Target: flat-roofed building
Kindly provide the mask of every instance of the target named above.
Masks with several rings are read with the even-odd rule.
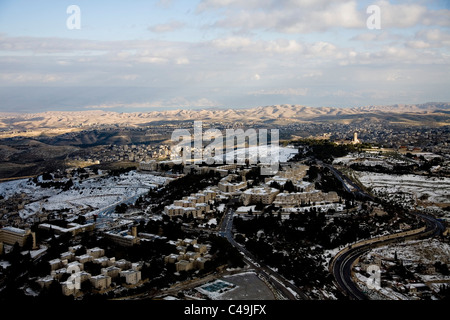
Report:
[[[125,270],[130,269],[132,265],[131,262],[124,259],[120,259],[114,263],[114,267],[115,266],[121,269],[121,270]]]
[[[199,257],[195,259],[194,264],[196,269],[203,270],[205,267],[205,263],[209,261],[210,260],[204,257]]]
[[[277,195],[274,201],[275,205],[283,207],[288,207],[299,206],[307,204],[311,202],[321,202],[334,203],[339,201],[339,197],[336,192],[332,191],[327,193],[323,193],[323,192],[319,190],[315,190],[311,192],[296,192],[292,193],[284,192]]]
[[[94,259],[97,258],[101,257],[105,255],[105,253],[104,249],[97,247],[93,248],[91,248],[86,250],[86,254],[91,255]]]
[[[60,255],[61,260],[65,260],[72,261],[74,259],[75,255],[73,252],[69,251],[62,253]]]
[[[26,229],[26,230],[9,226],[0,229],[0,242],[2,242],[9,245],[13,245],[16,243],[18,243],[20,247],[23,247],[28,236],[32,237],[32,233],[30,229]]]
[[[108,288],[111,284],[111,277],[107,275],[103,274],[98,275],[94,276],[93,276],[89,279],[91,282],[94,288],[98,290],[103,290]]]
[[[113,242],[122,246],[132,246],[135,244],[139,243],[140,240],[139,237],[126,233],[126,234],[110,232],[104,232],[105,236]]]
[[[57,258],[57,259],[50,260],[49,263],[51,271],[53,271],[59,269],[63,266],[61,259]]]
[[[141,279],[141,271],[135,270],[129,269],[131,270],[125,270],[120,272],[120,276],[125,278],[125,283],[129,285],[134,285],[138,283]]]
[[[167,256],[165,256],[164,261],[166,263],[175,263],[180,260],[181,260],[182,255],[175,254],[171,254]]]
[[[193,261],[183,260],[181,260],[176,263],[175,262],[176,270],[177,272],[184,271],[188,271],[193,269],[194,268],[194,264]]]
[[[79,261],[79,262],[84,264],[84,263],[92,261],[94,259],[92,255],[87,254],[83,254],[85,255],[77,256],[74,258]]]
[[[94,264],[98,264],[102,267],[107,267],[111,265],[112,265],[112,263],[108,257],[104,256],[92,260],[92,261]]]
[[[76,281],[74,281],[70,278],[66,281],[65,282],[61,282],[62,293],[67,296],[72,295],[77,296],[80,292],[81,287],[81,283],[90,279],[92,275],[84,271],[80,271],[82,272],[77,273],[76,277],[77,277]]]
[[[275,198],[280,191],[278,189],[269,187],[254,187],[243,192],[242,196],[241,194],[241,199],[245,207],[246,205],[260,203],[267,205],[267,204],[271,204],[275,199]]]
[[[118,277],[121,270],[119,267],[112,265],[114,266],[111,266],[104,268],[101,269],[101,273],[108,276],[112,278]]]
[[[235,174],[233,174],[225,177],[221,179],[218,185],[219,190],[226,193],[233,193],[238,191],[247,187],[247,183],[244,178],[241,178],[245,180],[239,181],[237,180],[239,176]]]
[[[49,288],[49,286],[53,283],[54,279],[51,275],[47,275],[47,276],[37,279],[36,281],[41,287],[42,288]]]
[[[94,223],[90,223],[82,225],[74,223],[71,223],[67,224],[67,228],[64,228],[59,226],[46,223],[45,223],[38,225],[38,228],[49,231],[52,230],[57,234],[62,234],[71,233],[73,237],[74,236],[80,233],[92,231],[96,228]]]

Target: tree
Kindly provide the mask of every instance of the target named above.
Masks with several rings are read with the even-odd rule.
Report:
[[[128,207],[129,206],[125,203],[124,203],[117,205],[115,209],[115,212],[121,214],[125,213],[127,211]]]
[[[287,180],[285,184],[284,185],[284,191],[291,192],[297,191],[296,190],[296,189],[292,181],[291,180]]]
[[[44,172],[42,175],[42,179],[46,181],[48,180],[52,180],[53,179],[52,175],[48,172]]]

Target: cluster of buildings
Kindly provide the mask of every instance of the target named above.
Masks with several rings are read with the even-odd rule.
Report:
[[[21,219],[19,215],[19,210],[23,209],[26,204],[27,199],[27,195],[24,193],[19,193],[12,196],[7,199],[0,199],[0,226],[6,226],[11,224],[18,225],[21,223]]]
[[[209,261],[211,257],[208,253],[208,246],[204,244],[199,244],[196,239],[180,239],[173,243],[176,248],[177,253],[170,254],[163,259],[167,265],[168,263],[175,264],[176,272],[194,270],[192,269],[200,270],[204,269],[205,263]]]
[[[29,229],[22,229],[14,227],[8,226],[0,229],[0,254],[2,253],[4,248],[4,244],[12,246],[17,242],[20,247],[24,246],[29,237],[32,241],[32,248],[36,248],[36,234]]]
[[[206,214],[211,211],[211,207],[210,203],[215,199],[217,193],[213,188],[208,188],[200,192],[191,194],[189,196],[185,196],[180,200],[176,200],[170,205],[164,207],[164,213],[170,216],[191,215],[195,218],[204,218]]]
[[[49,231],[53,230],[56,234],[64,234],[69,233],[73,236],[85,232],[93,231],[95,228],[95,224],[93,223],[89,223],[81,225],[82,224],[72,223],[67,223],[67,227],[62,227],[48,223],[45,223],[39,224],[38,228],[41,229]]]
[[[263,203],[261,204],[268,205],[273,203],[277,195],[281,191],[277,189],[265,186],[261,187],[254,187],[246,190],[241,193],[240,199],[245,206],[252,204]]]
[[[131,230],[118,231],[112,230],[104,232],[104,236],[112,242],[121,246],[130,247],[140,242],[140,238],[137,233],[137,228],[135,225],[131,226]]]
[[[236,174],[231,174],[221,179],[218,184],[218,187],[221,192],[230,194],[234,194],[237,192],[239,192],[247,187],[247,182],[245,176],[241,176]]]
[[[52,282],[56,281],[60,283],[63,294],[77,296],[82,294],[81,289],[83,282],[90,281],[92,287],[95,292],[104,292],[111,288],[112,282],[119,283],[129,287],[138,285],[142,283],[141,274],[142,262],[135,263],[122,259],[116,261],[115,257],[106,257],[104,249],[98,247],[87,249],[85,254],[79,255],[75,254],[82,246],[70,247],[68,251],[60,254],[60,257],[49,261],[51,271],[50,275],[38,279],[37,282],[42,288],[49,287]],[[92,275],[85,270],[84,265],[89,262],[98,265],[101,269],[101,273],[97,275]]]
[[[80,156],[75,157],[73,160],[94,162],[102,163],[107,162],[126,161],[131,162],[143,162],[155,159],[168,158],[170,155],[170,145],[148,145],[144,144],[138,145],[132,144],[134,145],[115,145],[103,146],[99,151],[95,151],[84,157]]]
[[[336,192],[323,192],[314,188],[314,184],[303,180],[309,170],[309,166],[296,163],[283,164],[276,175],[265,178],[264,183],[258,186],[249,187],[253,181],[246,181],[245,172],[249,169],[232,167],[234,173],[231,173],[223,177],[219,182],[217,186],[212,186],[200,193],[192,194],[174,202],[164,208],[164,213],[170,216],[178,216],[191,213],[194,218],[204,218],[206,213],[210,212],[210,204],[214,200],[228,199],[233,198],[237,199],[245,206],[260,204],[267,205],[274,204],[282,208],[292,208],[292,207],[323,203],[335,203],[341,201]],[[287,181],[292,181],[291,185],[295,190],[283,191],[270,185],[275,181],[281,188],[285,185]],[[237,213],[246,212],[238,209]]]
[[[278,193],[275,198],[273,202],[276,206],[284,208],[289,208],[302,206],[307,205],[311,203],[332,203],[339,202],[340,199],[336,192],[323,192],[319,190],[314,190],[309,192],[294,192],[290,193],[288,192]]]
[[[386,295],[382,298],[390,298],[394,297],[401,300],[410,299],[432,299],[432,296],[439,296],[441,287],[450,284],[450,278],[446,275],[440,274],[436,267],[436,263],[422,263],[413,260],[401,259],[394,257],[388,257],[371,252],[371,253],[360,258],[356,266],[356,271],[370,272],[369,268],[376,266],[381,270],[381,281],[379,294]],[[439,256],[441,265],[449,265],[450,261],[448,257]]]

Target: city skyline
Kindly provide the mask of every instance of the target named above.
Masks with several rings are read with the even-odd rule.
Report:
[[[214,0],[192,1],[135,1],[125,4],[119,1],[80,1],[3,1],[0,5],[0,88],[1,112],[25,112],[90,110],[101,109],[123,112],[209,108],[239,108],[281,104],[297,104],[313,106],[344,107],[405,103],[415,104],[433,101],[450,101],[447,88],[449,84],[450,10],[447,1],[307,1],[222,1]],[[380,8],[380,29],[369,29],[367,21],[373,15],[367,10],[371,5]],[[79,26],[70,29],[74,12],[68,10],[72,4],[79,7]]]

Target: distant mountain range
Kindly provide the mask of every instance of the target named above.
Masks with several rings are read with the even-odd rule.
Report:
[[[352,108],[311,107],[298,105],[279,105],[241,109],[176,110],[130,113],[122,113],[106,111],[46,112],[31,114],[9,113],[0,113],[0,178],[31,176],[50,170],[65,166],[65,159],[71,155],[102,145],[120,144],[166,143],[172,131],[177,127],[184,127],[184,122],[192,122],[197,119],[220,127],[219,122],[225,124],[233,123],[240,127],[262,126],[268,129],[293,123],[339,123],[352,124],[381,122],[405,126],[425,125],[430,126],[450,126],[450,103],[427,103],[418,105],[371,106]],[[145,130],[129,130],[124,127],[143,128]],[[165,124],[170,126],[158,127],[158,124]],[[186,123],[187,128],[191,125]]]
[[[275,123],[347,120],[355,121],[364,118],[371,118],[388,121],[403,122],[419,121],[434,122],[438,125],[448,125],[450,117],[450,103],[424,103],[426,104],[408,105],[372,106],[345,108],[327,107],[313,107],[297,105],[278,105],[240,109],[227,109],[179,110],[124,113],[96,110],[68,112],[51,111],[31,114],[7,113],[0,113],[0,129],[7,130],[27,130],[52,129],[83,128],[95,125],[142,126],[148,125],[154,122],[169,121],[191,121],[198,120],[220,122],[268,122]]]

